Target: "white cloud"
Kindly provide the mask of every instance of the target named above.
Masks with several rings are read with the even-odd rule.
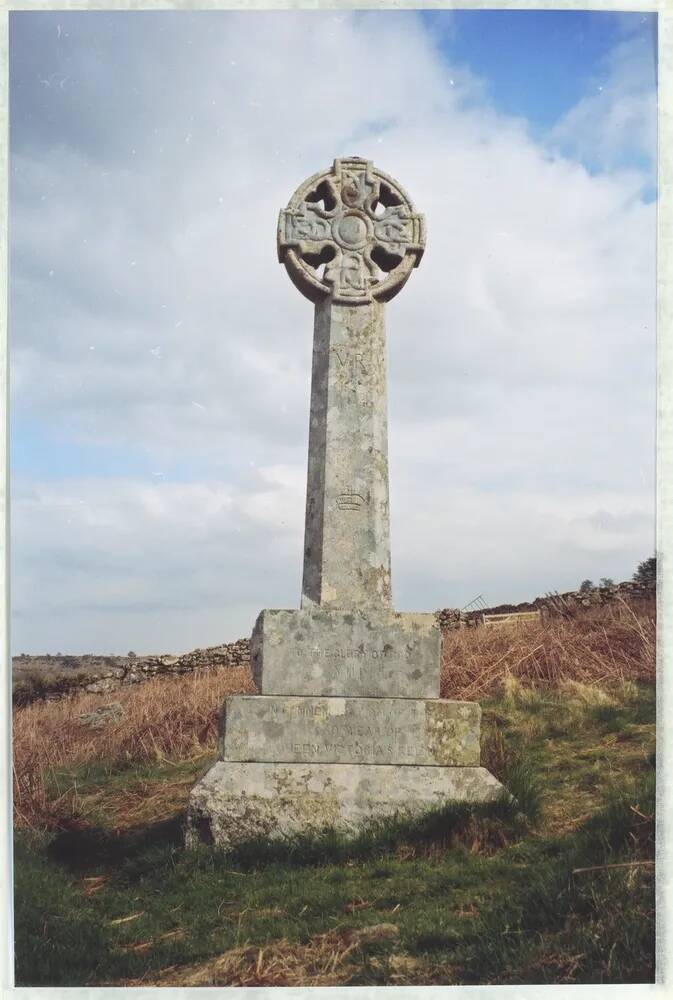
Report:
[[[245,490],[223,484],[144,482],[119,479],[74,479],[57,483],[37,482],[16,488],[13,521],[14,560],[13,601],[18,646],[82,653],[96,648],[124,652],[130,647],[146,651],[184,651],[199,645],[213,644],[248,633],[263,601],[297,605],[302,543],[303,489],[294,470],[273,468],[254,471]],[[286,566],[295,565],[294,582]]]
[[[640,200],[644,177],[634,169],[591,176],[578,161],[551,157],[521,126],[489,109],[478,81],[447,66],[413,15],[279,14],[116,15],[105,20],[69,16],[67,51],[36,38],[31,57],[46,72],[68,73],[68,84],[15,99],[12,205],[13,292],[12,327],[14,422],[43,421],[63,447],[63,476],[75,476],[77,442],[115,449],[149,470],[133,477],[115,467],[105,479],[46,481],[39,468],[17,484],[14,505],[16,642],[20,648],[180,649],[245,634],[262,606],[297,606],[300,581],[313,307],[296,292],[274,256],[277,212],[302,180],[337,156],[357,152],[400,179],[428,220],[428,248],[418,273],[387,308],[394,587],[399,607],[433,607],[469,600],[475,586],[493,601],[523,598],[591,576],[624,577],[652,548],[655,207]],[[614,54],[615,80],[628,78],[626,57]],[[37,98],[50,101],[46,113],[28,118]]]
[[[566,153],[594,163],[601,169],[618,167],[638,160],[653,165],[656,148],[657,122],[657,104],[655,86],[656,64],[656,48],[641,35],[626,38],[617,44],[606,59],[603,74],[594,81],[593,92],[588,94],[563,116],[549,134],[550,144]]]

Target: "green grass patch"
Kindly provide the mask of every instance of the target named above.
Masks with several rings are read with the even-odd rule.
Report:
[[[465,982],[532,983],[554,983],[560,980],[590,983],[649,982],[654,978],[654,829],[655,784],[653,772],[639,785],[613,792],[599,812],[558,845],[558,853],[534,866],[522,891],[505,897],[479,917],[474,929],[471,962],[465,971]]]
[[[176,781],[195,776],[204,770],[204,758],[196,760],[182,761],[138,761],[130,759],[125,761],[95,760],[72,766],[54,769],[46,774],[47,790],[56,797],[72,786],[76,787],[80,795],[89,795],[99,793],[102,789],[106,795],[116,794],[122,791],[131,791],[142,785]]]
[[[404,981],[420,984],[648,982],[653,978],[654,877],[651,862],[654,848],[654,691],[643,686],[607,706],[553,694],[484,704],[484,762],[505,781],[514,798],[476,807],[452,804],[413,821],[400,817],[373,824],[349,839],[332,830],[279,842],[250,842],[227,854],[205,847],[186,852],[182,839],[182,815],[120,827],[120,803],[197,776],[204,762],[124,766],[110,762],[59,771],[57,784],[76,783],[81,795],[99,795],[94,823],[85,819],[53,834],[18,834],[15,858],[16,973],[18,985],[102,986],[144,978],[149,984],[167,968],[207,963],[227,950],[247,945],[263,949],[284,938],[288,948],[306,948],[319,935],[393,922],[399,930],[398,939],[377,941],[350,951],[343,973],[343,984],[396,984],[400,960],[407,961]]]

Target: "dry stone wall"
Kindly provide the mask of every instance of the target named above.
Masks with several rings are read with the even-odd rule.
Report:
[[[246,638],[234,642],[192,651],[182,655],[116,656],[63,656],[59,654],[36,656],[22,655],[12,658],[14,704],[26,704],[37,699],[52,700],[78,692],[105,693],[158,676],[176,676],[196,670],[214,670],[250,665],[250,640]],[[630,602],[652,599],[654,587],[628,581],[608,588],[596,588],[587,592],[574,591],[547,595],[530,602],[500,605],[485,610],[490,614],[542,610],[544,615],[570,617],[581,609],[603,605],[620,599]],[[436,611],[435,616],[443,632],[464,627],[475,627],[481,624],[482,611],[462,611],[451,607]]]
[[[450,608],[439,610],[435,614],[442,630],[448,631],[464,627],[473,627],[481,624],[483,614],[502,614],[542,610],[543,616],[571,617],[580,610],[605,605],[619,600],[631,602],[651,599],[655,593],[654,586],[628,581],[608,587],[596,587],[586,591],[577,590],[563,593],[550,593],[531,602],[524,602],[517,604],[504,604],[479,610],[465,611]]]
[[[25,704],[37,699],[53,700],[75,692],[105,693],[158,676],[176,676],[200,669],[219,669],[250,665],[250,641],[246,638],[230,643],[192,651],[182,655],[116,656],[67,656],[55,655],[33,656],[23,655],[12,658],[14,703]]]

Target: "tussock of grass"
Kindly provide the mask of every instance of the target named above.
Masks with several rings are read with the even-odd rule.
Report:
[[[334,932],[320,935],[301,945],[282,939],[266,947],[246,946],[230,949],[214,959],[185,968],[169,969],[160,976],[147,981],[146,977],[128,981],[124,985],[133,987],[146,986],[260,986],[326,986],[343,984],[348,975],[345,969],[351,952],[357,947],[347,935]]]
[[[634,686],[632,682],[621,682],[610,691],[599,685],[591,685],[573,680],[566,680],[559,685],[559,690],[568,696],[570,700],[577,701],[586,706],[613,706],[619,701],[634,697]]]

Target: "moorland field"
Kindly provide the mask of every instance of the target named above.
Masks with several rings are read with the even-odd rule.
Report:
[[[471,807],[450,804],[414,822],[399,816],[347,838],[328,830],[321,835],[273,843],[252,842],[227,855],[206,847],[187,852],[182,845],[182,821],[190,788],[216,757],[218,711],[225,696],[255,691],[248,668],[232,667],[154,679],[107,694],[82,694],[15,707],[13,715],[15,854],[15,941],[17,985],[132,986],[591,983],[649,982],[654,978],[655,609],[654,600],[614,603],[528,626],[450,630],[444,636],[442,696],[482,703],[482,763],[506,784],[516,799]],[[106,725],[95,729],[80,718],[113,700],[122,706]]]

